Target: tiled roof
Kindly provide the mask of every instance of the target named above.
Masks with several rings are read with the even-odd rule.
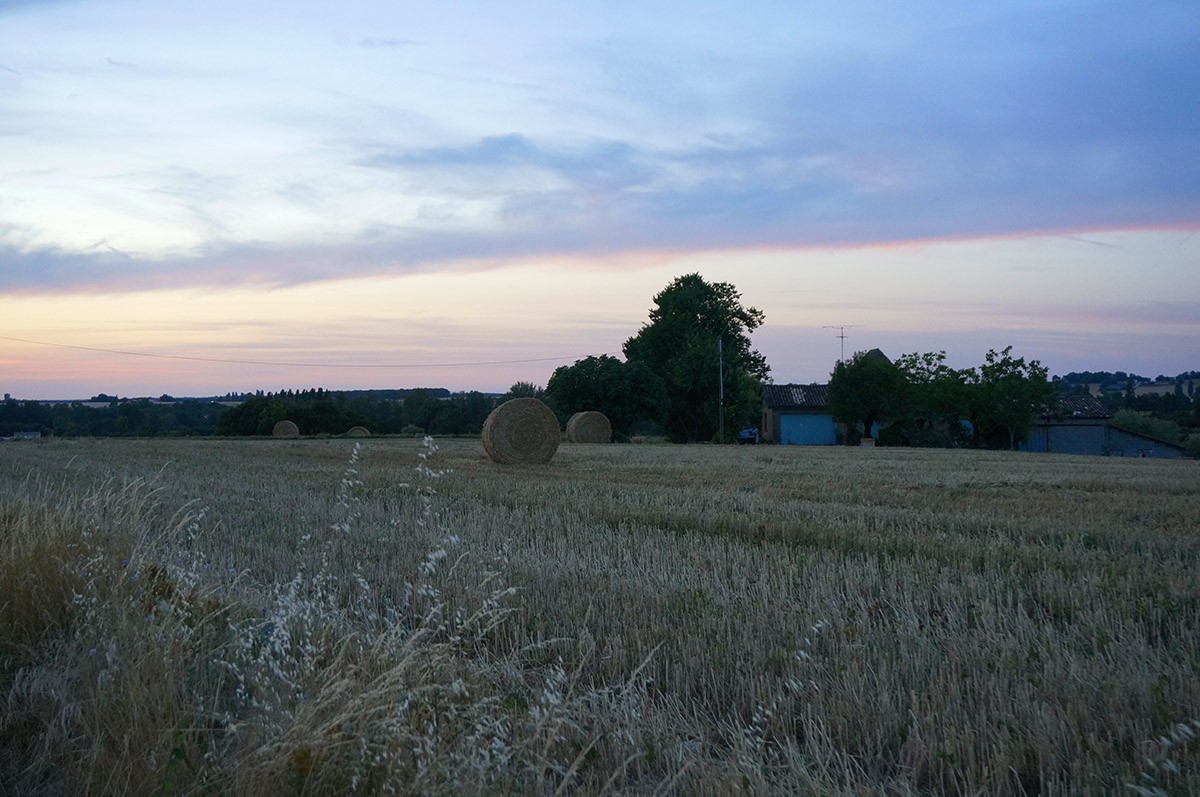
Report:
[[[1059,397],[1058,415],[1070,418],[1109,418],[1113,415],[1104,404],[1096,397],[1089,395],[1065,395]]]
[[[828,385],[820,384],[770,384],[764,386],[764,400],[767,407],[773,409],[826,409],[828,405]],[[1059,397],[1057,416],[1071,418],[1111,418],[1112,414],[1098,398],[1088,395],[1067,395]]]
[[[764,386],[764,399],[767,407],[773,409],[791,408],[796,409],[825,409],[828,405],[828,385],[814,384],[805,385],[793,384],[770,384]]]
[[[1156,444],[1178,450],[1182,452],[1186,451],[1185,447],[1181,444],[1141,433],[1117,427],[1111,427],[1111,432],[1118,436],[1130,436],[1135,438],[1152,442]]]

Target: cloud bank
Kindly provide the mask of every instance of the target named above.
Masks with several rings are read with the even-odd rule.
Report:
[[[66,3],[0,3],[0,144],[0,291],[13,293],[298,284],[302,282],[458,268],[530,258],[841,245],[1095,229],[1200,228],[1200,51],[1194,46],[1200,5],[1168,2],[1136,7],[1099,2],[964,6],[892,15],[868,3],[803,15],[789,4],[758,4],[734,13],[698,13],[691,5],[627,10],[593,2],[568,9],[523,3],[501,11],[482,5],[464,21],[367,2],[350,2],[333,30],[324,3],[300,3],[289,21],[269,20],[235,3],[217,2],[201,17],[187,3],[163,2],[152,15],[120,2]]]

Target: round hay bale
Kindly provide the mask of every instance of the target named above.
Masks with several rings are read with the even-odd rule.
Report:
[[[485,450],[492,460],[501,464],[544,464],[550,461],[557,450],[560,441],[561,433],[557,419],[552,410],[536,398],[517,398],[505,402],[490,413],[482,428],[482,439]]]
[[[289,420],[283,420],[276,423],[273,428],[272,435],[278,438],[298,438],[300,435],[299,429],[295,423]]]
[[[601,411],[584,411],[573,414],[567,423],[566,430],[567,439],[574,443],[601,443],[606,444],[612,441],[612,431],[610,421]]]
[[[351,428],[346,433],[348,437],[370,437],[371,435],[370,431],[365,427],[359,425]]]

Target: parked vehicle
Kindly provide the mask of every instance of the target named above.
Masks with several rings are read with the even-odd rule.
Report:
[[[748,424],[737,433],[737,440],[739,444],[750,444],[754,445],[758,444],[760,438],[758,428],[752,425]]]

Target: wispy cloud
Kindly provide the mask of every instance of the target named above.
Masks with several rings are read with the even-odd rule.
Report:
[[[1057,5],[968,3],[947,12],[887,12],[863,3],[802,15],[787,7],[693,14],[584,4],[547,15],[523,4],[454,24],[433,11],[399,15],[368,2],[350,2],[336,31],[310,6],[251,45],[244,31],[253,11],[225,2],[191,25],[179,23],[186,6],[167,3],[150,19],[117,5],[0,2],[12,22],[0,36],[9,71],[31,76],[0,92],[6,150],[0,156],[0,291],[125,289],[157,285],[282,284],[483,264],[492,259],[771,247],[808,247],[1056,231],[1200,225],[1200,118],[1189,99],[1200,95],[1200,68],[1191,32],[1200,26],[1200,5],[1169,1],[1138,9],[1078,0]],[[96,39],[122,57],[106,56],[91,39],[72,38],[59,18],[108,31]]]
[[[412,46],[419,43],[413,39],[387,38],[367,37],[357,41],[358,45],[369,49],[392,48]]]

